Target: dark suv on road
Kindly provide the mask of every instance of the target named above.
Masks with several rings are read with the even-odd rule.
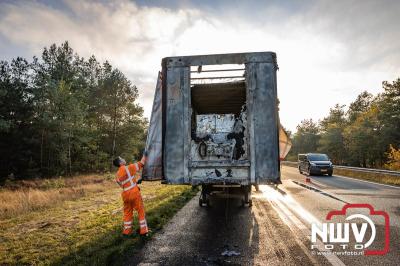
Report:
[[[305,173],[309,175],[317,174],[320,175],[327,174],[332,177],[333,171],[333,165],[330,160],[328,156],[326,154],[314,153],[308,153],[306,154],[298,154],[298,167],[300,174]]]

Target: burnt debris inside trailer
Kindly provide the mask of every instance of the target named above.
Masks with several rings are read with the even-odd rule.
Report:
[[[276,74],[277,66],[275,53],[269,52],[251,53],[194,56],[172,57],[164,58],[162,62],[162,72],[161,101],[155,101],[163,107],[153,107],[153,112],[158,109],[163,115],[152,114],[149,133],[153,138],[147,140],[147,146],[158,147],[152,151],[153,157],[158,159],[155,165],[150,162],[147,168],[153,171],[153,176],[149,175],[149,179],[162,179],[169,184],[235,184],[245,186],[256,184],[280,183],[279,146],[279,119],[277,109]],[[162,134],[150,134],[155,124]],[[151,145],[151,143],[161,143],[161,145]],[[161,167],[161,171],[153,170]]]
[[[191,69],[191,79],[190,96],[191,104],[191,134],[190,149],[191,183],[196,184],[211,184],[223,181],[225,183],[238,183],[243,184],[249,181],[248,139],[247,122],[246,99],[245,67],[242,63],[241,65],[209,65],[198,67],[197,70],[193,66]]]

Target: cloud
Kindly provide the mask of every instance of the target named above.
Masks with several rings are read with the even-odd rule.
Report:
[[[93,54],[100,60],[108,60],[126,74],[139,89],[141,103],[144,107],[146,116],[150,114],[156,77],[163,57],[177,55],[261,51],[277,51],[280,70],[278,74],[278,91],[280,99],[281,120],[285,126],[293,130],[302,119],[311,117],[315,119],[322,118],[336,102],[347,103],[353,100],[359,92],[366,89],[374,93],[379,92],[381,80],[393,80],[400,71],[400,36],[396,26],[400,24],[398,16],[400,5],[393,1],[385,1],[380,5],[373,1],[318,1],[295,2],[277,1],[257,6],[254,1],[233,3],[229,1],[223,1],[216,4],[206,1],[199,3],[184,1],[174,1],[172,10],[164,1],[161,8],[157,1],[137,3],[124,0],[114,2],[96,1],[91,2],[67,0],[56,5],[49,5],[42,2],[16,2],[0,3],[0,46],[13,47],[0,51],[0,57],[6,57],[15,50],[15,56],[39,54],[44,46],[68,40],[73,48],[81,55],[87,57]]]
[[[372,68],[376,70],[385,70],[400,71],[400,53],[398,52],[400,47],[400,33],[398,29],[400,22],[400,2],[393,0],[375,1],[371,0],[359,1],[351,0],[353,1],[323,1],[311,9],[309,14],[305,18],[305,23],[313,25],[316,31],[331,35],[335,39],[343,43],[346,47],[346,52],[343,57],[348,61],[347,64],[343,64],[346,68],[359,69]]]
[[[193,10],[182,10],[174,11],[163,8],[138,8],[135,3],[127,1],[120,1],[107,3],[103,2],[92,2],[64,1],[61,9],[54,8],[39,2],[22,2],[1,4],[0,35],[16,45],[23,44],[25,48],[31,51],[31,55],[40,53],[43,47],[48,46],[52,43],[61,43],[68,40],[73,48],[81,55],[87,57],[93,54],[100,60],[109,60],[112,64],[120,69],[139,87],[141,104],[145,107],[146,114],[149,115],[155,82],[160,65],[161,58],[171,54],[175,41],[184,30],[192,24],[192,19],[198,16],[197,12]]]

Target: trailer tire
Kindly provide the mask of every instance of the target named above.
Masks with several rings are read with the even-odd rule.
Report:
[[[211,207],[210,200],[208,197],[205,202],[206,203],[206,207],[209,208]]]
[[[247,203],[250,208],[252,206],[251,191],[252,190],[247,191],[249,190],[245,190],[244,195],[244,197],[242,199],[242,207],[244,207]],[[249,188],[251,189],[251,185]]]
[[[200,195],[199,200],[199,205],[200,207],[204,207],[204,204],[206,204],[206,206],[209,206],[209,202],[208,204],[209,200],[207,194],[206,194],[202,192]]]
[[[204,185],[202,185],[202,187],[199,199],[199,206],[202,207],[203,207],[205,203],[208,207],[209,205],[210,204],[206,201],[210,200],[208,199],[208,190],[206,186]]]
[[[203,207],[205,203],[206,207],[211,207],[210,200],[210,195],[208,190],[206,190],[203,186],[202,191],[199,198],[199,206],[202,207]]]

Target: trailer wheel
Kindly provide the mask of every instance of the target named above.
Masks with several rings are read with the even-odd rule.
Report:
[[[209,190],[206,185],[205,187],[203,184],[202,189],[199,199],[199,206],[202,207],[204,206],[204,204],[208,207],[210,207],[211,206],[210,201],[210,194]]]
[[[245,190],[244,193],[244,197],[242,199],[242,207],[244,207],[247,203],[250,208],[252,206],[251,191],[249,191]],[[251,189],[251,186],[250,187]]]
[[[207,208],[211,207],[210,202],[210,200],[208,196],[205,202],[206,203],[206,207],[209,207]]]
[[[247,203],[249,207],[252,207],[253,203],[252,204],[252,200],[250,200],[246,202],[245,199],[242,199],[241,202],[241,206],[244,207],[245,207]]]
[[[204,203],[206,206],[207,207],[209,207],[207,208],[211,207],[210,200],[207,196],[207,198],[205,201],[201,196],[199,199],[199,205],[200,207],[204,207]]]
[[[207,204],[208,206],[207,201],[207,195],[202,191],[201,195],[200,193],[199,202],[199,206],[202,207],[205,205],[203,204]]]

